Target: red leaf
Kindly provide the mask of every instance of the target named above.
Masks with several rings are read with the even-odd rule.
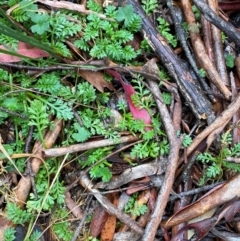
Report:
[[[34,47],[32,47],[23,42],[19,42],[18,49],[16,53],[27,57],[33,58],[48,57],[49,55],[48,53],[38,48]],[[18,62],[23,60],[19,57],[2,53],[0,53],[0,62]],[[7,50],[4,46],[0,45],[0,49]]]
[[[113,70],[110,69],[106,70],[107,73],[113,76],[120,81],[124,89],[129,106],[129,108],[131,112],[134,119],[142,119],[146,125],[147,126],[146,129],[150,129],[149,126],[150,124],[151,126],[151,118],[147,110],[145,109],[140,109],[134,105],[132,101],[131,96],[136,93],[134,89],[130,84],[126,84],[123,80],[120,74]]]

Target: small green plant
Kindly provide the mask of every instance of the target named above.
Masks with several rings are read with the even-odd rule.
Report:
[[[205,70],[201,68],[200,70],[199,68],[199,74],[202,78],[206,77],[206,71]]]
[[[163,18],[162,17],[158,17],[158,19],[157,19],[159,24],[158,27],[158,29],[160,33],[168,42],[169,43],[174,47],[178,46],[177,45],[177,38],[169,32],[171,31],[169,23]]]
[[[52,214],[51,220],[53,224],[52,229],[55,234],[58,238],[59,239],[63,241],[69,241],[71,240],[73,236],[73,232],[70,228],[70,223],[68,220],[69,214],[66,208],[62,207],[64,208],[58,209]]]
[[[80,161],[80,165],[84,168],[93,166],[90,170],[89,175],[90,173],[90,177],[94,179],[101,178],[103,182],[107,182],[111,179],[112,175],[112,174],[109,168],[111,167],[111,165],[104,157],[111,153],[110,152],[112,148],[110,147],[106,147],[104,148],[100,148],[93,150],[88,151],[86,154],[86,160],[82,161]]]
[[[192,10],[194,14],[197,21],[199,21],[201,17],[201,13],[198,8],[194,5],[192,6]]]
[[[141,109],[145,108],[146,110],[150,111],[151,108],[155,106],[155,103],[153,97],[151,93],[143,84],[143,77],[137,76],[137,79],[132,79],[131,82],[136,85],[134,85],[134,89],[136,90],[136,94],[133,94],[131,97],[133,104]]]
[[[187,134],[183,134],[183,140],[182,144],[184,147],[188,147],[192,142],[192,138],[188,135]]]
[[[15,236],[16,230],[12,227],[8,228],[4,231],[4,240],[2,241],[14,241],[15,240]]]
[[[147,15],[148,15],[156,10],[158,6],[158,1],[156,0],[142,0],[142,6]]]
[[[224,43],[227,39],[228,37],[222,32],[221,31],[221,35],[222,43]]]
[[[240,143],[236,144],[232,147],[231,146],[232,142],[232,138],[230,133],[228,132],[224,134],[223,134],[221,138],[221,142],[222,146],[220,151],[218,155],[213,155],[209,152],[205,152],[198,155],[197,160],[201,161],[206,167],[204,174],[200,181],[201,186],[202,185],[204,184],[206,180],[219,180],[222,178],[224,170],[230,170],[235,173],[240,171],[240,164],[230,162],[226,161],[227,157],[239,157],[240,155]]]
[[[134,59],[141,52],[133,50],[132,46],[125,44],[133,39],[133,33],[137,32],[140,28],[141,24],[141,20],[139,16],[135,14],[132,6],[127,4],[126,6],[117,8],[113,6],[107,6],[102,13],[103,13],[109,18],[115,19],[115,21],[103,20],[95,14],[90,14],[87,18],[87,20],[83,29],[83,35],[81,39],[75,41],[75,46],[85,51],[90,51],[91,56],[98,59],[106,57],[112,60],[117,61],[121,61],[125,62]],[[89,6],[91,11],[97,7],[93,7],[98,3],[93,4],[93,0]]]
[[[15,224],[23,224],[29,221],[30,221],[31,215],[31,214],[26,211],[19,208],[16,204],[8,202],[7,205],[7,210],[6,215],[7,213],[7,219],[12,221]]]
[[[50,175],[55,173],[59,164],[53,161],[50,165],[49,163],[44,166],[42,166],[36,177],[36,181],[35,179],[36,185],[37,197],[32,193],[30,193],[30,197],[28,201],[27,202],[27,209],[29,213],[34,212],[34,211],[39,213],[42,210],[47,211],[51,210],[56,203],[60,205],[64,204],[65,192],[65,187],[63,186],[63,182],[61,182],[57,177],[55,182],[52,186],[50,192],[49,189],[50,185],[47,177]],[[48,194],[46,197],[46,193]]]
[[[144,204],[139,204],[137,200],[138,196],[138,193],[136,193],[131,196],[133,197],[130,197],[127,203],[124,207],[124,212],[127,213],[131,214],[133,216],[137,216],[137,217],[146,213],[147,211],[147,206]]]
[[[231,54],[227,54],[225,58],[226,63],[227,67],[232,68],[234,67],[234,64],[235,56],[234,56]]]

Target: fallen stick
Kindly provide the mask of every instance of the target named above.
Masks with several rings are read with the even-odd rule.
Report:
[[[223,95],[226,99],[230,100],[231,94],[231,93],[222,81],[222,80],[215,67],[207,55],[202,41],[200,35],[196,29],[189,29],[190,37],[194,52],[200,63],[206,72],[208,77],[212,82],[219,90]],[[192,7],[189,0],[181,0],[184,12],[188,25],[189,26],[199,29],[196,23],[194,14],[192,10]]]
[[[31,178],[29,173],[28,175],[20,179],[20,180],[17,186],[14,190],[15,197],[17,201],[16,201],[18,206],[22,207],[24,206],[28,196],[31,189]],[[55,121],[55,125],[53,130],[48,132],[45,136],[44,140],[47,147],[52,147],[55,142],[62,128],[62,121],[56,120]],[[38,158],[34,157],[31,161],[31,166],[33,174],[37,174],[42,164],[42,160]],[[37,141],[34,146],[33,151],[34,155],[38,155],[39,157],[43,158],[43,153],[42,155],[43,147],[41,143]]]
[[[106,210],[108,213],[115,216],[121,221],[138,234],[142,235],[143,233],[143,228],[141,227],[133,220],[126,214],[122,212],[117,208],[105,197],[96,189],[93,188],[93,183],[92,185],[91,181],[86,174],[82,173],[80,181],[81,185],[95,196],[95,197],[99,202]]]
[[[138,136],[128,135],[130,136],[126,136],[120,137],[118,142],[116,144],[116,141],[108,139],[101,140],[95,141],[85,142],[87,143],[76,144],[64,147],[55,148],[47,149],[43,150],[45,157],[56,157],[65,155],[69,153],[69,154],[74,153],[81,151],[84,151],[96,148],[103,147],[107,146],[114,145],[121,143],[133,142],[139,140],[139,138]]]
[[[205,138],[215,130],[221,127],[224,123],[229,122],[235,113],[239,110],[240,106],[240,92],[238,95],[233,101],[227,108],[227,109],[222,112],[221,115],[216,118],[215,121],[206,128],[198,135],[194,138],[192,143],[187,149],[187,155],[190,155]]]
[[[236,29],[231,23],[225,21],[213,12],[204,1],[200,0],[193,0],[194,3],[204,16],[207,20],[213,24],[228,36],[229,39],[235,43],[238,47],[239,49],[240,45],[240,34]]]
[[[230,83],[227,71],[224,55],[223,50],[223,46],[221,32],[219,29],[212,24],[211,25],[211,29],[213,41],[213,47],[215,60],[215,64],[218,72],[221,77],[224,84],[226,85],[230,85]],[[218,1],[212,0],[208,0],[209,7],[218,15]]]
[[[170,147],[170,151],[168,157],[168,163],[167,168],[162,186],[160,190],[156,201],[154,210],[148,223],[145,229],[141,241],[153,241],[155,237],[158,227],[162,219],[162,216],[164,213],[173,184],[175,177],[175,172],[177,168],[178,164],[179,155],[179,151],[181,144],[181,139],[177,138],[176,131],[174,128],[170,115],[166,106],[163,101],[159,87],[157,83],[149,79],[148,78],[148,83],[152,92],[159,98],[155,98],[156,104],[162,120],[164,127],[166,131],[169,142]],[[153,67],[153,63],[149,61],[143,68],[146,72],[150,72]]]
[[[207,194],[205,195],[195,202],[184,208],[179,211],[166,221],[163,221],[161,224],[162,227],[169,228],[178,224],[186,222],[199,216],[205,213],[214,208],[224,204],[239,197],[240,197],[240,176],[239,174],[234,177],[218,187],[215,188]]]

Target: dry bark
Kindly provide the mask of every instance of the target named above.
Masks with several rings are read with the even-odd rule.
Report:
[[[229,100],[231,96],[231,92],[228,89],[223,83],[220,76],[211,61],[206,53],[201,37],[197,30],[198,29],[189,29],[192,45],[195,53],[196,59],[197,57],[201,65],[204,69],[206,71],[207,75],[214,85],[216,85],[219,90],[223,95],[225,98]],[[190,26],[193,28],[198,28],[196,23],[194,14],[189,0],[181,0],[183,7],[184,12],[189,28]]]

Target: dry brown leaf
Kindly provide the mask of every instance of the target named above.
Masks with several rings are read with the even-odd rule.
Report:
[[[95,237],[97,237],[100,233],[107,220],[109,215],[102,206],[98,206],[94,212],[93,216],[91,220],[90,227],[90,236]]]
[[[117,222],[116,216],[112,215],[110,215],[107,220],[101,232],[101,241],[112,241],[114,236],[116,226],[116,222]],[[110,198],[108,199],[112,199],[112,202],[114,206],[117,206],[118,204],[118,194],[116,193],[112,193]]]
[[[168,220],[161,223],[162,227],[168,228],[190,220],[199,216],[210,210],[223,204],[235,198],[240,196],[240,174],[238,174],[220,187],[213,191],[208,195],[203,196],[203,197],[194,203],[181,210]]]
[[[90,83],[97,89],[101,92],[104,92],[104,88],[108,88],[108,89],[113,91],[114,89],[112,83],[108,82],[104,79],[103,73],[99,72],[94,72],[86,70],[79,70],[78,73],[86,80]]]

